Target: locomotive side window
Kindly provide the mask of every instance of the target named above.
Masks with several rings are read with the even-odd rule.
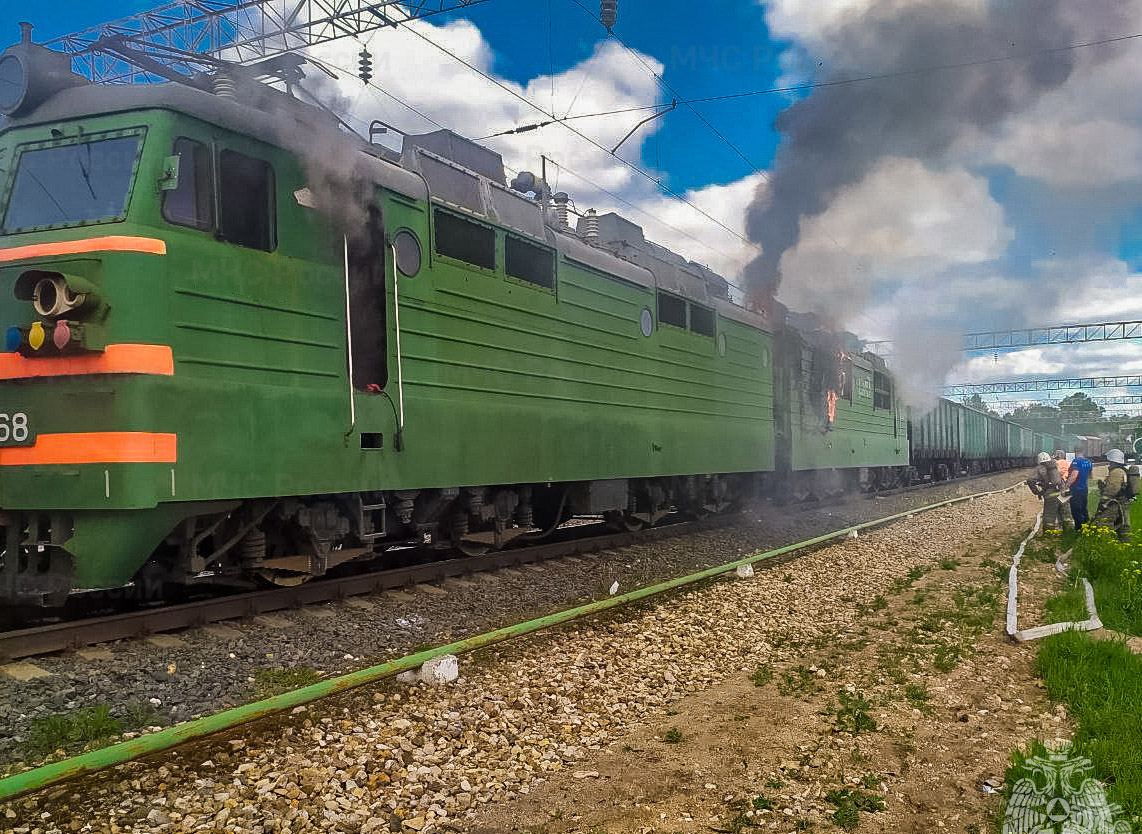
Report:
[[[873,381],[873,409],[890,410],[892,406],[892,384],[890,379],[887,374],[879,372],[874,372]]]
[[[667,324],[686,329],[687,324],[686,317],[686,303],[684,299],[660,291],[657,296],[658,308],[658,317],[660,324]]]
[[[213,173],[210,149],[202,143],[186,138],[179,138],[174,145],[174,153],[179,157],[178,170],[178,188],[164,193],[162,209],[164,217],[170,222],[201,230],[211,230],[214,223],[213,190]]]
[[[693,332],[705,336],[713,337],[715,334],[715,315],[713,310],[692,303],[690,306],[689,329]]]
[[[273,169],[268,162],[227,149],[220,152],[219,159],[219,228],[222,239],[241,246],[272,252],[276,245],[275,224],[274,181]]]
[[[453,214],[436,209],[434,213],[435,235],[435,246],[437,253],[463,261],[470,264],[491,270],[495,270],[495,260],[496,238],[494,229],[474,222]]]
[[[553,253],[549,250],[510,235],[506,236],[505,256],[505,270],[508,276],[545,288],[555,288],[555,269]]]

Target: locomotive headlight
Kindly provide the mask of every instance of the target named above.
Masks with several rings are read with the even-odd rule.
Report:
[[[71,287],[63,276],[58,274],[54,274],[41,278],[34,286],[32,299],[34,308],[38,314],[44,317],[57,317],[80,307],[86,302],[87,297],[86,293],[78,292]]]
[[[32,349],[37,351],[41,349],[44,344],[46,339],[46,335],[44,327],[41,322],[34,322],[30,328],[28,336],[28,344]]]

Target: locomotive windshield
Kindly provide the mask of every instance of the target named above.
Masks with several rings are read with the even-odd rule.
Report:
[[[141,149],[143,134],[137,131],[79,137],[69,140],[33,143],[17,148],[13,172],[3,219],[3,232],[7,233],[121,220],[125,217],[129,196]]]

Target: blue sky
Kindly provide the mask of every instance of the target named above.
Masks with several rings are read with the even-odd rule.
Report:
[[[621,1],[616,34],[638,51],[655,57],[665,66],[664,80],[684,97],[693,98],[771,87],[778,76],[781,45],[768,39],[763,6],[737,0],[710,0],[697,15],[694,3],[671,0],[653,3]],[[583,7],[597,11],[598,0],[551,0],[492,0],[446,17],[466,16],[478,25],[497,54],[493,69],[501,76],[521,83],[555,69],[556,73],[580,63],[592,53],[605,32]],[[667,175],[672,188],[684,189],[739,179],[753,169],[684,106],[666,116],[653,140],[643,150],[642,161]],[[161,5],[135,0],[111,0],[101,3],[60,0],[39,7],[48,13],[38,14],[25,3],[0,0],[0,34],[11,41],[19,37],[15,21],[28,19],[36,25],[35,39],[45,41]],[[770,164],[778,139],[771,122],[786,99],[766,95],[741,102],[701,104],[701,112],[760,169]],[[625,116],[632,127],[642,115]]]
[[[798,309],[820,310],[866,338],[889,338],[913,347],[917,376],[928,380],[947,372],[951,380],[1142,373],[1142,349],[1131,343],[1025,351],[961,360],[955,348],[960,330],[1142,318],[1142,101],[1135,90],[1142,73],[1142,39],[1073,53],[1077,64],[1066,82],[1043,97],[1028,97],[988,131],[957,130],[942,151],[917,158],[886,150],[828,200],[824,211],[800,217],[799,242],[783,255],[780,298]],[[610,40],[588,11],[597,13],[598,0],[538,0],[490,0],[456,14],[434,18],[421,30],[547,110],[555,93],[557,115],[668,102],[641,62],[661,66],[665,80],[685,99],[762,89],[842,74],[913,69],[905,44],[875,41],[867,22],[914,10],[958,13],[967,26],[1007,5],[961,0],[711,0],[704,4],[674,0],[620,0],[616,33],[639,55],[633,56]],[[747,208],[766,188],[780,140],[773,121],[794,99],[773,94],[697,105],[724,140],[684,105],[644,128],[618,152],[702,209],[702,214],[560,126],[490,141],[511,169],[538,168],[540,153],[556,161],[553,184],[570,192],[578,208],[616,209],[646,228],[648,236],[737,280],[759,249],[745,241]],[[350,122],[364,125],[377,117],[413,132],[435,128],[390,97],[394,96],[473,138],[541,118],[539,114],[402,30],[384,30],[366,39],[377,60],[376,89],[364,88],[350,72],[333,85],[316,75],[312,81],[341,99]],[[153,4],[137,1],[28,3],[0,0],[0,42],[17,39],[16,20],[30,18],[41,41],[137,12]],[[1091,0],[1047,45],[1125,34],[1142,19],[1142,0]],[[584,133],[609,148],[643,116],[635,113],[573,122]],[[321,50],[318,57],[333,66],[354,67],[361,43],[346,41]],[[1083,24],[1114,12],[1124,19],[1084,33]]]

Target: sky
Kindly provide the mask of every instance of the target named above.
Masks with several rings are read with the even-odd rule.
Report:
[[[648,237],[721,272],[752,296],[763,288],[794,309],[817,312],[866,339],[893,339],[893,364],[912,387],[991,380],[1142,374],[1142,345],[1136,341],[1064,345],[964,357],[957,348],[962,331],[1142,319],[1142,96],[1142,36],[1142,0],[813,0],[620,1],[614,39],[597,22],[598,0],[491,0],[455,13],[318,47],[313,54],[339,77],[311,71],[307,84],[361,130],[376,118],[413,133],[444,125],[475,139],[548,118],[604,112],[812,84],[825,86],[680,105],[636,131],[613,156],[607,152],[651,110],[584,118],[519,134],[486,139],[513,172],[538,169],[545,154],[553,188],[567,191],[578,209],[616,210],[646,228]],[[24,2],[0,0],[0,31],[17,40],[17,21],[29,17],[41,42],[152,7],[138,0],[56,0],[38,13]],[[373,53],[374,80],[367,88],[354,75],[363,44]],[[437,43],[501,83],[493,84],[432,44]]]

